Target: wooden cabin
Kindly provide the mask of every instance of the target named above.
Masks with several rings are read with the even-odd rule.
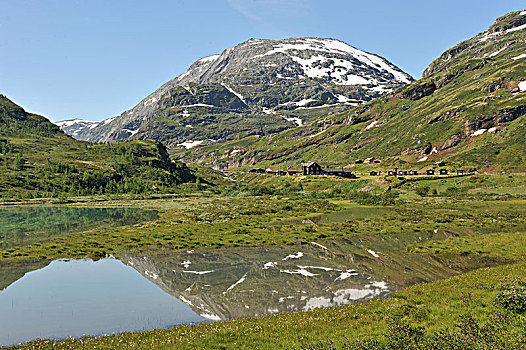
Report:
[[[320,165],[314,162],[306,162],[308,163],[303,163],[301,164],[302,168],[302,175],[322,175],[322,169]]]
[[[418,171],[414,170],[410,170],[409,173],[409,175],[418,175]]]
[[[371,176],[377,176],[378,174],[376,171],[372,171],[368,174]]]
[[[430,169],[426,171],[426,174],[429,175],[435,175],[435,171],[432,169]]]
[[[439,171],[440,175],[446,175],[448,174],[448,170],[446,169],[440,169]]]
[[[276,170],[275,173],[276,176],[283,176],[287,175],[287,172],[286,172],[282,170]]]
[[[343,177],[346,178],[356,178],[356,175],[352,173],[353,172],[349,169],[341,168],[323,168],[322,170],[322,174],[326,175],[330,175]]]
[[[396,175],[396,172],[392,170],[389,170],[388,172],[388,176],[392,176]]]

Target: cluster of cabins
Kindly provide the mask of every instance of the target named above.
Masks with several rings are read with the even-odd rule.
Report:
[[[342,168],[323,168],[318,164],[314,162],[301,163],[302,171],[294,170],[288,170],[286,171],[282,170],[262,169],[258,168],[252,169],[248,172],[255,173],[261,173],[274,174],[278,176],[293,175],[329,175],[342,177],[347,178],[356,178],[356,176],[350,169]]]
[[[301,163],[301,171],[293,170],[278,170],[255,168],[250,170],[249,173],[269,174],[273,174],[277,176],[296,175],[328,175],[337,176],[345,178],[357,178],[356,174],[351,171],[351,169],[345,168],[323,168],[315,162]],[[385,175],[390,176],[405,176],[428,175],[450,175],[448,174],[464,175],[466,171],[462,169],[453,170],[449,170],[445,168],[437,169],[439,170],[431,169],[425,170],[420,172],[416,170],[400,170],[396,167],[395,169],[384,172]],[[369,176],[378,176],[382,175],[382,171],[370,171]],[[466,172],[470,173],[477,172],[474,168]]]

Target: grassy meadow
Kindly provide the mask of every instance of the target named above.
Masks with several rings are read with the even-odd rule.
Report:
[[[25,344],[20,348],[97,348],[228,349],[232,348],[269,349],[295,348],[312,349],[351,348],[363,349],[436,348],[460,348],[513,348],[525,346],[526,270],[525,254],[526,208],[526,176],[519,174],[491,175],[479,174],[470,176],[406,182],[397,177],[367,176],[352,180],[324,177],[278,177],[237,172],[228,175],[239,180],[232,186],[207,187],[195,195],[155,199],[138,199],[102,197],[67,205],[85,207],[131,207],[156,210],[159,215],[156,219],[135,224],[55,237],[35,243],[13,246],[0,252],[0,265],[13,264],[17,266],[26,261],[38,265],[59,258],[101,258],[129,253],[164,252],[192,249],[233,249],[271,245],[308,248],[314,242],[325,246],[339,259],[354,258],[358,268],[390,281],[401,289],[390,297],[339,307],[302,312],[293,312],[255,318],[177,327],[169,329],[53,341],[39,340]],[[382,259],[368,259],[367,249],[373,249]]]

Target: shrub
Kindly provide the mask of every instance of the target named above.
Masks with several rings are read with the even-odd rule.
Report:
[[[506,282],[501,285],[502,292],[497,294],[495,298],[495,303],[499,306],[503,308],[513,312],[522,313],[526,311],[526,282],[524,282],[519,279],[516,279],[509,282]]]

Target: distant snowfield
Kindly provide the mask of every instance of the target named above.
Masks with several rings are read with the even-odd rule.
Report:
[[[519,55],[512,58],[514,60],[523,59],[521,58],[526,58],[526,53]]]
[[[211,62],[217,60],[217,57],[218,59],[220,55],[219,54],[215,54],[215,55],[208,56],[200,59],[197,61],[205,63],[207,62]]]
[[[500,49],[488,55],[488,57],[494,57],[503,52],[507,47],[508,46],[505,46]]]
[[[282,116],[282,118],[290,122],[294,122],[296,125],[301,126],[303,125],[303,122],[301,118],[295,117],[288,117]]]
[[[74,119],[70,120],[66,120],[53,123],[61,128],[70,127],[77,124],[83,124],[90,127],[96,126],[102,122],[98,121],[89,121],[81,119]],[[111,118],[112,121],[115,118]]]
[[[288,44],[281,43],[265,53],[251,57],[255,59],[278,53],[282,53],[287,55],[296,62],[300,64],[306,76],[313,78],[325,77],[331,75],[335,84],[355,85],[378,84],[376,82],[354,74],[346,75],[348,71],[357,68],[355,64],[339,57],[327,57],[319,55],[313,55],[308,58],[300,57],[298,54],[302,52],[309,51],[328,53],[336,55],[351,55],[364,65],[368,66],[380,71],[386,71],[394,76],[396,80],[405,83],[411,82],[402,71],[398,70],[384,59],[380,57],[355,48],[343,42],[333,39],[324,39],[306,38],[300,40],[296,43]]]
[[[205,141],[203,140],[198,140],[194,141],[186,141],[182,143],[176,145],[178,146],[182,146],[186,148],[186,149],[190,149],[199,145]]]
[[[518,86],[521,92],[522,91],[526,91],[526,81],[521,81],[518,85]]]
[[[248,105],[247,104],[243,96],[235,91],[230,87],[227,85],[223,83],[220,85],[222,85],[230,92],[235,95],[246,105]]]

